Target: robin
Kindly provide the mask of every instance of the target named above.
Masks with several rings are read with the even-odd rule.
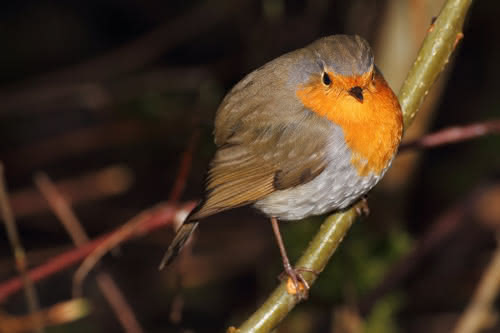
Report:
[[[208,172],[205,195],[177,232],[159,268],[172,262],[196,228],[200,219],[236,207],[252,205],[270,218],[282,257],[285,271],[299,291],[299,280],[308,288],[298,269],[294,269],[289,262],[278,227],[278,220],[299,220],[306,217],[344,209],[356,202],[378,183],[391,164],[401,140],[403,128],[401,109],[397,98],[374,63],[374,58],[368,42],[359,36],[335,35],[319,39],[305,47],[280,56],[247,75],[224,98],[216,113],[214,137],[217,149]]]

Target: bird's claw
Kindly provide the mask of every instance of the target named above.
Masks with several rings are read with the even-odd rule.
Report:
[[[286,269],[281,275],[280,273],[279,279],[283,281],[286,279],[286,288],[288,293],[295,296],[300,300],[306,300],[309,295],[309,291],[310,287],[308,283],[304,278],[300,272],[308,272],[317,275],[319,274],[316,271],[304,268],[299,268],[295,269],[291,267]]]
[[[367,199],[366,197],[362,197],[359,202],[355,207],[357,215],[360,216],[369,216],[370,212],[370,208],[369,208]]]

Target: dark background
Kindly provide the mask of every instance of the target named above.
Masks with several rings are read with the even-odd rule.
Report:
[[[441,1],[325,1],[321,0],[299,1],[271,0],[253,1],[20,1],[0,4],[0,158],[4,166],[17,224],[31,266],[36,266],[71,248],[71,241],[34,186],[33,174],[43,170],[58,184],[66,182],[65,194],[91,238],[116,228],[135,215],[169,197],[182,157],[191,142],[195,143],[191,169],[181,201],[198,199],[202,190],[204,174],[214,149],[211,133],[213,116],[223,95],[247,73],[284,52],[303,46],[319,37],[337,33],[357,33],[369,40],[375,50],[376,60],[396,93]],[[492,136],[413,154],[403,153],[386,178],[369,196],[371,215],[355,224],[311,292],[310,300],[296,308],[280,327],[278,332],[355,332],[341,326],[364,325],[367,332],[450,332],[465,308],[495,248],[495,236],[500,219],[500,137]],[[174,233],[170,227],[123,244],[98,267],[111,273],[133,309],[145,332],[189,331],[212,333],[243,322],[276,286],[282,263],[268,222],[254,210],[242,208],[204,220],[180,278],[177,266],[158,273],[158,264]],[[500,2],[475,1],[464,26],[464,36],[451,63],[434,89],[409,135],[415,137],[446,127],[499,118],[500,102],[500,48],[498,26]],[[124,331],[97,288],[93,272],[84,283],[84,294],[94,306],[91,315],[79,321],[51,328],[47,332],[89,332]],[[35,284],[43,309],[71,297],[72,268]],[[311,218],[305,223],[282,223],[285,241],[292,257],[297,258],[319,226],[322,218]],[[17,275],[11,249],[3,228],[0,232],[0,282]],[[21,291],[0,304],[0,310],[16,316],[28,312]],[[451,209],[464,213],[463,218],[441,219]],[[170,320],[173,308],[183,313],[179,320]],[[109,169],[97,183],[93,176]]]

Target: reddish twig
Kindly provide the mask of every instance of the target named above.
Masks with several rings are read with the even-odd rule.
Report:
[[[193,155],[195,149],[200,135],[200,130],[196,130],[192,135],[187,148],[183,154],[179,166],[176,179],[169,195],[169,201],[173,203],[177,202],[182,194],[184,190],[190,170],[191,170]]]
[[[89,239],[81,224],[65,198],[62,195],[54,184],[46,174],[39,174],[35,176],[35,183],[48,202],[56,215],[64,226],[74,242],[76,246],[81,246],[89,241]],[[96,277],[96,280],[99,288],[110,305],[125,331],[131,333],[142,333],[143,329],[136,318],[135,314],[117,285],[111,276],[105,272],[99,272]]]
[[[129,238],[138,230],[140,225],[144,223],[143,221],[150,219],[153,213],[149,210],[140,213],[130,220],[125,223],[111,235],[102,242],[97,245],[88,256],[84,259],[82,263],[75,273],[73,281],[73,293],[74,297],[80,297],[82,293],[82,285],[85,278],[88,274],[102,258],[106,254]],[[173,224],[180,214],[184,220],[184,213],[179,212],[172,216],[172,222]]]
[[[192,164],[192,157],[200,135],[200,131],[198,128],[192,135],[187,148],[184,152],[178,169],[176,179],[169,196],[169,201],[176,203],[180,198],[185,187]],[[177,268],[176,285],[179,286],[177,293],[175,294],[171,305],[170,318],[172,322],[176,323],[180,322],[182,315],[182,310],[184,302],[183,296],[180,292],[181,283],[183,275],[182,264],[191,254],[191,248],[194,238],[194,234],[188,241],[184,250],[179,259],[180,264]],[[173,226],[175,230],[179,227],[182,222],[184,222],[184,218],[178,220],[178,224]]]
[[[447,128],[431,134],[426,135],[419,139],[412,141],[403,143],[400,147],[400,152],[416,149],[431,148],[447,144],[460,142],[495,133],[500,133],[500,120],[493,120],[490,121],[475,123],[463,126],[458,126]]]
[[[12,248],[17,269],[20,275],[22,283],[24,286],[26,299],[30,313],[32,314],[39,311],[39,304],[37,295],[32,281],[27,273],[27,260],[25,252],[21,242],[8,196],[7,188],[4,176],[4,168],[2,163],[0,163],[0,212],[4,221],[7,232],[7,235]],[[35,329],[38,333],[44,331],[42,323],[40,320],[35,320]]]
[[[35,282],[48,277],[56,273],[68,268],[84,259],[99,246],[122,230],[119,228],[92,240],[78,248],[73,249],[52,258],[47,262],[35,268],[28,271],[28,276]],[[181,205],[174,205],[167,203],[162,203],[140,214],[143,218],[137,226],[133,233],[128,234],[127,240],[133,237],[139,237],[170,224],[177,214],[185,214],[195,206],[195,202],[189,202]],[[17,277],[0,283],[0,303],[4,301],[8,296],[17,291],[22,287],[21,279]]]

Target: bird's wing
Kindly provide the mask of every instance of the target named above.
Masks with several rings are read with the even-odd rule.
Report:
[[[214,214],[227,209],[250,204],[277,190],[282,190],[308,182],[317,176],[326,166],[326,149],[331,126],[327,120],[305,109],[277,118],[271,113],[267,116],[255,112],[241,118],[231,126],[232,130],[226,137],[216,136],[218,148],[209,170],[204,200],[192,214],[189,219],[194,220]]]

